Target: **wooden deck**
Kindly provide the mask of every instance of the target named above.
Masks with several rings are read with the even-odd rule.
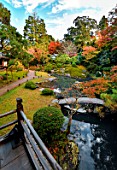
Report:
[[[9,139],[11,140],[7,140],[3,142],[1,142],[0,147],[0,169],[3,170],[31,170],[35,169],[32,164],[28,154],[27,153],[25,147],[23,145],[22,141],[20,141],[17,143],[18,142],[13,139]]]

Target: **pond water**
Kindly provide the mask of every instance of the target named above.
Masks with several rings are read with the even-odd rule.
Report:
[[[71,130],[70,128],[70,133],[68,136],[69,139],[72,140],[78,145],[79,149],[79,165],[78,170],[117,170],[117,145],[116,124],[112,123],[108,123],[108,122],[100,124],[93,124],[79,121],[73,120],[72,119]],[[64,125],[63,128],[66,129],[68,121],[67,117]]]
[[[78,170],[117,170],[117,135],[116,131],[117,127],[117,124],[111,120],[104,121],[100,121],[99,119],[96,121],[88,121],[88,118],[84,123],[84,121],[78,118],[79,114],[76,119],[78,120],[72,120],[71,128],[68,137],[70,140],[74,140],[77,145],[78,145],[79,149],[79,153],[78,157],[79,161],[79,165]],[[67,89],[68,88],[66,95],[66,97],[71,96],[69,97],[77,96],[77,97],[81,95],[79,92],[74,90],[75,89],[70,89],[71,85],[77,80],[69,77],[59,76],[56,77],[58,78],[54,83],[55,88],[59,88],[63,91]],[[68,121],[68,119],[66,116],[66,120],[63,127],[65,129],[67,125]]]

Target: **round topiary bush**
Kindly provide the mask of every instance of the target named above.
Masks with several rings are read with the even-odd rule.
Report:
[[[33,119],[33,126],[36,131],[43,141],[47,144],[48,144],[52,141],[54,141],[58,139],[59,137],[60,132],[60,128],[62,127],[64,121],[64,117],[60,109],[53,107],[45,107],[40,109],[34,114]]]
[[[53,95],[54,94],[53,90],[49,89],[50,88],[45,88],[42,92],[41,94],[44,95]]]
[[[32,89],[32,90],[36,89],[36,84],[34,82],[30,81],[28,81],[27,83],[26,81],[25,88]]]

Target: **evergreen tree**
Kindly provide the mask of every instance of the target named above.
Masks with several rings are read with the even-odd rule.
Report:
[[[29,44],[34,45],[35,45],[42,42],[41,38],[45,35],[46,35],[46,30],[44,20],[39,18],[36,14],[35,12],[33,15],[28,17],[29,18],[25,21],[26,23],[26,25],[24,27],[24,38],[28,40],[29,42]]]
[[[92,35],[91,32],[92,34],[92,30],[97,28],[97,21],[94,19],[90,18],[87,16],[80,17],[78,16],[73,22],[75,25],[75,27],[72,27],[68,28],[68,34],[65,34],[64,37],[65,40],[70,40],[75,43],[76,47],[77,46],[79,52],[82,49],[83,45],[88,45],[90,44],[90,40]]]
[[[2,3],[0,3],[0,24],[3,24],[10,25],[10,18],[11,14],[9,10],[8,9],[4,7]]]
[[[98,28],[101,30],[103,30],[107,27],[108,23],[107,19],[104,15],[99,22]]]

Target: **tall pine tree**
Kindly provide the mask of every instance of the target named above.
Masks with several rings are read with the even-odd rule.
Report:
[[[41,37],[44,35],[46,35],[46,30],[44,20],[39,18],[36,14],[37,13],[33,13],[33,15],[28,17],[29,18],[25,20],[26,24],[24,27],[24,38],[28,40],[29,42],[29,44],[34,45],[39,44],[37,43],[41,43]]]

